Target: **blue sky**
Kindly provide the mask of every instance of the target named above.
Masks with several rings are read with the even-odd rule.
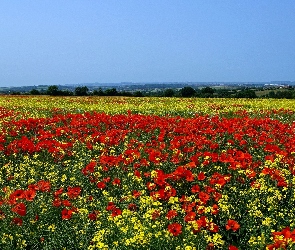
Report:
[[[97,82],[126,82],[217,81],[243,81],[295,81],[295,0],[289,0],[181,0],[59,0],[10,0],[0,2],[0,86],[17,86],[47,84],[71,84]]]

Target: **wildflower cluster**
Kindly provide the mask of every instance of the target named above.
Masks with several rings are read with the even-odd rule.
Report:
[[[248,111],[241,110],[217,115],[195,114],[189,117],[171,115],[165,116],[132,113],[108,114],[92,110],[75,112],[70,107],[63,112],[49,108],[39,109],[36,101],[36,113],[31,116],[19,107],[13,110],[8,106],[0,108],[0,167],[0,249],[63,249],[165,249],[285,249],[294,247],[295,237],[295,190],[295,130],[291,110],[264,110],[262,119]],[[178,99],[186,104],[187,100]]]

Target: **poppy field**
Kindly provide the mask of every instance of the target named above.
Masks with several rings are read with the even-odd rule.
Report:
[[[279,100],[153,98],[99,97],[0,96],[0,249],[177,249],[211,249],[295,249],[295,102],[291,100]]]

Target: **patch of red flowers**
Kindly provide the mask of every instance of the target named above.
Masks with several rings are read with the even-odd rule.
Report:
[[[182,232],[182,225],[181,225],[178,223],[173,223],[168,225],[168,230],[173,236],[177,236],[181,234]]]
[[[90,155],[79,171],[79,178],[87,183],[85,187],[79,183],[57,184],[41,178],[34,183],[8,192],[8,188],[3,187],[4,196],[0,198],[0,206],[6,208],[0,211],[0,220],[6,219],[6,211],[13,214],[11,224],[21,226],[30,215],[30,207],[41,195],[48,198],[51,209],[58,211],[57,215],[63,220],[70,220],[79,209],[75,208],[82,196],[88,197],[87,202],[91,207],[88,217],[88,221],[96,221],[99,215],[94,200],[102,199],[107,215],[114,217],[121,215],[124,208],[135,213],[141,211],[140,200],[143,195],[148,195],[155,201],[162,202],[163,210],[155,208],[152,214],[152,220],[163,220],[168,223],[167,230],[174,236],[179,236],[189,223],[196,223],[198,227],[191,230],[196,234],[206,229],[210,235],[221,231],[238,232],[242,225],[237,221],[226,217],[219,220],[224,213],[218,203],[229,186],[235,184],[258,191],[261,185],[256,180],[262,173],[278,189],[290,187],[283,170],[263,166],[262,162],[266,160],[274,162],[278,154],[282,157],[280,164],[295,176],[295,145],[295,132],[294,125],[267,118],[251,118],[243,113],[243,117],[225,118],[218,116],[196,116],[191,118],[175,117],[144,116],[139,114],[117,115],[110,115],[94,112],[82,114],[63,114],[56,112],[51,118],[33,119],[20,119],[9,122],[3,121],[3,130],[0,136],[0,151],[8,158],[18,154],[31,156],[35,153],[42,153],[62,168],[65,160],[73,156],[73,148],[76,143],[83,146],[83,150]],[[286,248],[290,242],[295,242],[295,231],[287,227],[280,231],[273,233],[273,244],[268,245],[268,249]],[[136,180],[128,195],[129,200],[122,194],[125,183],[125,174]],[[181,212],[177,211],[169,202],[175,198],[180,202]],[[105,189],[116,198],[111,203],[102,194]],[[12,184],[15,180],[14,173],[7,173],[5,181]],[[227,244],[229,250],[238,250],[236,246]],[[207,249],[213,249],[215,245],[209,244]],[[246,173],[239,177],[239,170]],[[96,145],[101,145],[101,149],[97,149]],[[225,225],[219,221],[226,221]],[[142,182],[143,186],[137,186]]]
[[[15,205],[11,208],[11,211],[16,213],[21,216],[25,216],[26,214],[26,206],[25,204],[21,202],[22,203],[19,203]]]
[[[62,220],[67,220],[71,219],[73,212],[73,210],[64,208],[61,213],[62,217]]]
[[[227,230],[231,230],[235,232],[240,229],[240,226],[238,222],[234,220],[230,219],[227,221],[226,227],[225,225],[226,229]]]
[[[278,232],[273,232],[273,241],[274,243],[267,246],[267,247],[269,250],[282,249],[289,249],[287,248],[290,242],[291,244],[295,243],[295,229],[291,231],[290,228],[291,227],[285,227],[285,228]]]

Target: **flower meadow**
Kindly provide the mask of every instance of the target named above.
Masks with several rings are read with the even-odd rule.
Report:
[[[0,96],[0,249],[202,249],[210,250],[217,249],[295,249],[295,115],[295,102],[291,100],[272,100],[151,98],[99,97]]]

